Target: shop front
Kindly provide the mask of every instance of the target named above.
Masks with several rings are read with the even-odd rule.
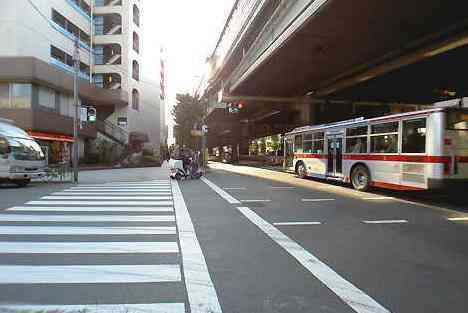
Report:
[[[74,141],[72,136],[62,134],[58,134],[46,132],[41,132],[30,130],[28,130],[28,134],[35,139],[39,143],[47,157],[48,163],[49,165],[60,164],[70,164],[71,157],[72,145]]]

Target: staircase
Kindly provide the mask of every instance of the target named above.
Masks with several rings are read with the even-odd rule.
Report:
[[[116,63],[121,57],[121,55],[119,54],[117,54],[113,56],[105,63],[108,65],[112,65]]]
[[[122,145],[126,145],[128,142],[129,133],[124,129],[108,121],[97,120],[96,122],[96,126],[98,131],[99,132],[110,139]]]
[[[106,34],[107,35],[113,35],[120,31],[120,33],[122,29],[122,25],[116,25],[110,29]]]
[[[108,6],[115,6],[120,2],[122,1],[120,0],[114,0],[110,1],[107,5]]]

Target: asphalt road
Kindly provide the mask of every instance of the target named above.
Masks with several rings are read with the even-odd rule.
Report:
[[[407,195],[384,192],[358,193],[346,187],[299,179],[291,175],[259,169],[214,165],[204,180],[169,182],[165,169],[95,171],[83,174],[81,186],[36,184],[24,189],[0,187],[0,311],[58,309],[67,311],[110,312],[269,312],[426,312],[467,312],[468,270],[468,221],[465,202],[458,198],[444,206]]]

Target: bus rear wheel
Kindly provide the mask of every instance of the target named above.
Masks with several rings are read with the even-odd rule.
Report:
[[[306,168],[303,162],[301,162],[297,165],[297,169],[296,171],[299,177],[301,178],[305,178],[307,176],[306,173]]]
[[[19,187],[25,187],[29,184],[31,180],[29,179],[23,179],[21,180],[15,180],[14,183],[16,185]]]
[[[353,186],[353,188],[359,191],[366,191],[370,189],[371,185],[371,179],[369,171],[366,167],[362,165],[357,165],[353,170],[351,176],[351,182]]]

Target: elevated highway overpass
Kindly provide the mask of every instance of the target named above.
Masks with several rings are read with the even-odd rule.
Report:
[[[253,138],[287,131],[296,126],[337,120],[359,115],[370,116],[388,113],[394,111],[415,109],[418,105],[427,105],[447,97],[467,96],[467,81],[463,64],[468,52],[468,5],[465,1],[423,0],[408,1],[400,0],[384,1],[362,0],[281,0],[236,0],[217,45],[209,60],[211,72],[204,85],[204,94],[210,101],[208,121],[210,128],[209,142],[210,146],[244,143]],[[244,99],[245,106],[239,114],[227,114],[218,100],[221,93],[224,101]],[[450,94],[441,94],[448,90]]]

